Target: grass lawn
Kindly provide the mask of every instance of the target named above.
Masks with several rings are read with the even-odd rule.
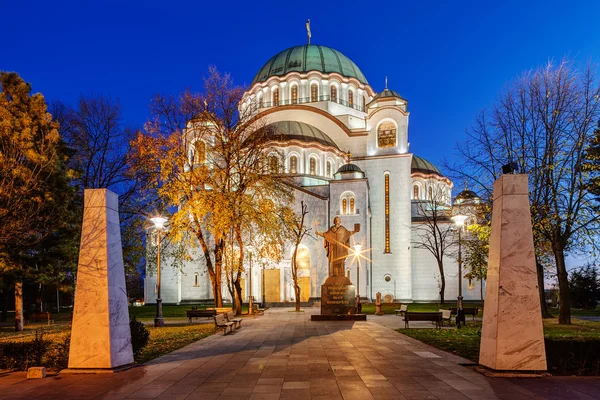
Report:
[[[204,304],[200,305],[188,304],[183,305],[163,305],[163,316],[166,320],[173,319],[187,319],[186,311],[189,310],[193,307],[197,307],[201,309],[211,308],[215,305],[208,305]],[[149,321],[154,320],[156,313],[156,304],[148,304],[150,305],[138,306],[140,307],[129,306],[129,313],[130,317],[135,317],[140,321]],[[243,314],[248,312],[248,306],[244,305],[242,309]],[[228,307],[226,304],[224,307]]]
[[[144,363],[211,335],[214,333],[214,324],[190,324],[184,322],[175,324],[168,324],[161,328],[156,328],[152,326],[146,326],[150,333],[149,343],[134,360],[138,363]],[[70,336],[71,326],[70,318],[66,318],[67,313],[63,313],[65,318],[51,325],[44,323],[30,323],[25,325],[22,332],[14,332],[14,318],[5,325],[0,326],[0,345],[10,342],[28,342],[35,338],[36,330],[43,329],[43,339],[52,342],[50,346],[60,343],[64,343],[66,338]],[[140,320],[153,320],[156,307],[145,306],[143,307],[130,307],[130,311],[130,315],[140,315]],[[165,319],[185,318],[185,310],[191,306],[166,306]],[[66,363],[67,353],[56,355]],[[140,313],[131,313],[132,309]]]
[[[176,325],[167,325],[161,328],[151,327],[146,327],[150,332],[150,338],[148,344],[134,360],[138,363],[144,363],[168,353],[172,352],[198,340],[214,334],[214,324],[178,324]]]
[[[460,329],[453,328],[449,329],[398,329],[399,332],[440,349],[456,354],[472,361],[477,362],[479,357],[481,322],[471,322],[467,321],[467,325]],[[576,319],[574,317],[572,325],[559,325],[557,319],[544,319],[544,336],[548,338],[567,338],[575,340],[585,338],[593,338],[600,339],[600,322],[595,322]]]

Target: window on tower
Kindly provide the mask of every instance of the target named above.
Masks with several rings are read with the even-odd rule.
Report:
[[[419,186],[415,184],[413,187],[413,198],[414,200],[418,200],[419,198]]]
[[[337,103],[337,87],[333,85],[331,85],[330,92],[330,100]]]
[[[348,93],[348,103],[350,107],[353,107],[354,105],[353,92],[349,90]]]
[[[292,104],[297,104],[298,100],[298,87],[297,85],[293,85],[291,89],[291,100]]]
[[[199,281],[198,283],[199,278],[199,274],[197,273],[195,273],[194,276],[194,287],[198,287],[199,285]]]
[[[390,181],[389,176],[391,175],[387,172],[384,176],[384,182],[385,204],[385,246],[384,253],[391,253],[390,246],[390,212],[389,189]]]
[[[385,122],[380,124],[378,128],[378,147],[381,148],[392,147],[396,146],[396,125],[391,122]]]
[[[279,105],[279,88],[275,88],[272,94],[273,106],[275,106]]]
[[[327,177],[331,177],[332,171],[332,164],[329,160],[327,163],[327,167],[325,168],[327,168],[326,173]]]
[[[341,214],[346,215],[352,215],[356,214],[355,203],[355,196],[353,192],[344,192],[341,196]]]
[[[193,164],[200,164],[205,162],[206,158],[206,148],[205,143],[201,140],[196,140],[194,143],[194,147]]]
[[[318,101],[318,86],[316,83],[312,83],[314,84],[311,84],[311,102],[314,102]]]
[[[258,101],[258,108],[262,108],[263,106],[263,96],[259,96]]]

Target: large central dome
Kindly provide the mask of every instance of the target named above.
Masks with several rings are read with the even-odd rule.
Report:
[[[338,51],[325,46],[313,45],[304,45],[289,48],[275,55],[265,63],[253,80],[252,85],[259,82],[263,82],[273,76],[283,76],[291,72],[296,72],[305,73],[311,71],[317,71],[325,73],[338,73],[345,77],[355,78],[364,84],[368,84],[367,80],[356,64],[347,57]]]

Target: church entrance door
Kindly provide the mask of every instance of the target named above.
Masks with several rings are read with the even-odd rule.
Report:
[[[280,269],[267,269],[264,271],[265,287],[265,299],[267,303],[277,302],[281,302],[280,293]]]

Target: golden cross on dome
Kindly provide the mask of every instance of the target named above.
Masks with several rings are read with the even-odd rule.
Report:
[[[310,19],[308,19],[306,23],[306,26],[308,38],[308,45],[310,45],[311,37],[312,36],[311,34],[310,23]]]
[[[350,151],[348,151],[345,153],[346,163],[348,164],[350,163],[350,159],[352,155]]]

